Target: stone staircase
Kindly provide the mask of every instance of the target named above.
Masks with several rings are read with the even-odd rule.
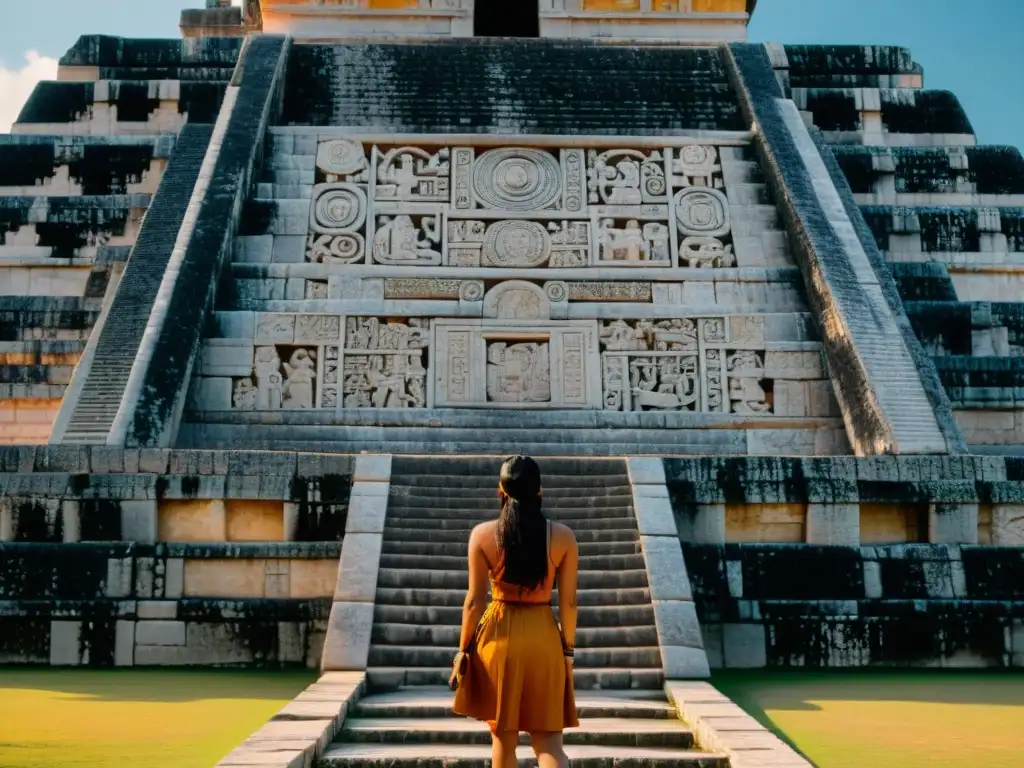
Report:
[[[368,695],[355,705],[336,740],[322,757],[321,765],[473,766],[490,764],[490,737],[485,725],[451,714],[452,695],[444,686],[457,645],[467,580],[466,545],[471,528],[497,515],[496,484],[501,460],[394,457],[379,573],[368,668]],[[623,460],[541,459],[546,515],[574,527],[580,550],[579,605],[575,682],[582,726],[566,733],[569,757],[578,765],[650,766],[654,764],[727,767],[726,757],[693,751],[694,735],[678,720],[665,695],[661,657],[646,570],[633,509],[630,483]],[[524,735],[519,760],[528,762],[532,752]]]
[[[83,377],[76,394],[65,401],[54,437],[66,444],[105,444],[115,420],[172,255],[179,226],[184,218],[209,141],[211,130],[209,126],[188,126],[182,130],[150,212],[146,216],[110,307],[83,357],[87,369],[78,371],[77,376]]]

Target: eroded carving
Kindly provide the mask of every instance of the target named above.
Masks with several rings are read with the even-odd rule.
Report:
[[[349,264],[361,262],[365,255],[365,243],[362,235],[355,233],[348,233],[339,235],[317,234],[310,234],[307,239],[306,260],[311,263],[338,264]]]
[[[677,155],[673,160],[672,167],[673,173],[677,176],[672,180],[676,186],[689,187],[722,187],[722,182],[716,176],[721,173],[722,168],[718,161],[718,150],[715,146],[694,144],[684,146],[677,150]]]
[[[358,141],[343,139],[323,141],[318,145],[316,161],[317,168],[326,174],[340,177],[360,174],[368,168],[368,163],[363,145]]]
[[[732,245],[725,245],[718,238],[702,236],[691,236],[683,239],[679,253],[680,259],[687,267],[696,268],[712,268],[733,267],[737,264],[732,249]]]
[[[486,294],[484,299],[483,316],[488,318],[530,320],[550,319],[550,302],[544,290],[535,284],[523,281],[514,280],[501,283]]]
[[[311,211],[311,230],[318,233],[333,235],[353,233],[364,225],[367,206],[366,192],[358,186],[350,183],[318,184],[313,189],[313,201]]]
[[[674,203],[675,215],[681,233],[687,236],[719,237],[730,233],[729,207],[728,200],[721,191],[704,187],[692,187],[676,193]]]
[[[386,151],[377,164],[377,182],[374,197],[379,200],[413,202],[448,202],[450,196],[449,179],[450,169],[450,151],[443,147],[432,153],[417,147],[401,147]]]
[[[378,217],[372,252],[374,261],[381,264],[404,265],[408,264],[437,265],[441,264],[441,252],[431,247],[441,242],[437,217],[423,216],[418,227],[409,215],[402,214],[394,217],[384,216]]]
[[[510,220],[493,223],[487,230],[483,245],[483,265],[502,267],[536,267],[547,261],[551,252],[551,239],[543,226],[535,222],[522,220]]]
[[[613,219],[603,219],[601,223],[601,262],[663,262],[666,266],[670,263],[669,232],[667,225],[655,222],[645,223],[642,227],[637,220],[628,220],[623,228],[618,228]]]
[[[486,392],[489,401],[503,403],[526,403],[549,402],[551,398],[549,344],[545,342],[525,342],[509,344],[503,341],[488,343],[487,352]]]
[[[429,321],[414,318],[405,323],[395,322],[384,322],[374,317],[363,318],[349,317],[346,321],[343,391],[344,407],[349,408],[423,408],[426,404],[427,349],[429,344]]]
[[[664,160],[660,151],[654,151],[649,156],[639,150],[617,149],[601,153],[592,149],[589,154],[589,203],[621,206],[637,206],[647,203],[664,201],[667,188],[664,171]]]

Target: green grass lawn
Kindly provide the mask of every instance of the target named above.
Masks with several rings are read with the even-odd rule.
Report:
[[[105,670],[21,669],[0,667],[0,766],[7,768],[101,768],[130,765],[134,768],[210,768],[317,677],[313,671],[182,670]]]
[[[713,675],[713,684],[821,768],[936,768],[942,766],[969,765],[973,768],[1020,768],[1024,763],[1024,674],[1005,672],[914,671],[859,671],[851,672],[724,672]]]

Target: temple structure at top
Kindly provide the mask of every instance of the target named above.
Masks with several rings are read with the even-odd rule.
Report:
[[[903,48],[746,44],[752,0],[261,0],[240,7],[218,3],[182,14],[182,41],[83,37],[62,59],[58,81],[40,83],[0,150],[5,300],[10,306],[6,440],[80,444],[432,453],[437,450],[589,454],[869,455],[883,453],[1011,452],[1024,441],[1018,404],[1020,304],[1006,302],[1021,275],[1024,164],[1015,148],[977,146],[970,123],[953,94],[925,89],[921,69]]]

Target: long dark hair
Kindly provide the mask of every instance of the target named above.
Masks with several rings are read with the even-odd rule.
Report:
[[[521,456],[515,456],[507,459],[502,465],[499,480],[502,505],[497,527],[498,545],[504,555],[504,572],[503,581],[527,589],[533,589],[541,586],[547,577],[548,561],[547,522],[542,510],[541,485],[541,475],[539,467],[532,458]]]

